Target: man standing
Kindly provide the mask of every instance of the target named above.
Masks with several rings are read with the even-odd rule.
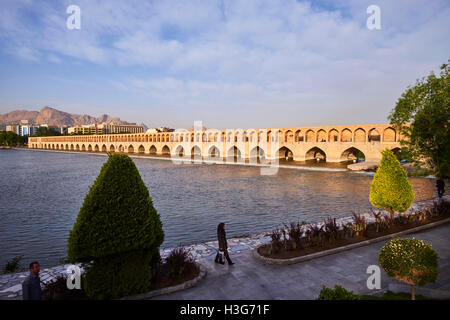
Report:
[[[39,275],[40,269],[39,263],[36,261],[31,263],[30,263],[29,267],[30,273],[26,278],[22,284],[23,300],[41,300],[41,294],[40,279]]]

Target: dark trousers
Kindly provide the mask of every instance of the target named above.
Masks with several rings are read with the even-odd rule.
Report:
[[[443,187],[442,187],[438,187],[438,195],[440,199],[443,195],[445,190]]]
[[[226,248],[223,252],[226,259],[228,263],[228,264],[232,264],[232,262],[229,256],[227,249]],[[219,262],[220,252],[218,251],[216,256],[215,258],[215,262]]]

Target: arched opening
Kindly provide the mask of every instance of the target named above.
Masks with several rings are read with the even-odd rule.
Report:
[[[88,151],[91,152],[92,152],[92,146],[90,145],[88,145]]]
[[[262,160],[265,158],[265,154],[263,149],[258,146],[255,146],[250,152],[250,158],[257,159],[257,161]]]
[[[317,132],[317,142],[326,142],[327,140],[327,136],[325,130],[321,129]]]
[[[285,136],[285,142],[288,143],[293,143],[294,141],[294,135],[292,131],[291,130],[287,130],[289,131],[286,131]]]
[[[241,151],[235,145],[228,150],[227,156],[234,159],[234,161],[238,161],[236,160],[241,159]]]
[[[157,153],[157,150],[155,146],[153,145],[152,145],[149,150],[149,153],[154,155],[155,154]]]
[[[306,160],[314,160],[318,162],[322,162],[326,161],[326,155],[324,151],[317,147],[312,148],[306,152],[305,157]]]
[[[352,132],[348,129],[344,129],[341,133],[341,142],[352,142]]]
[[[306,142],[314,142],[315,140],[315,135],[313,130],[308,130],[306,133],[305,139],[306,137]]]
[[[381,141],[381,137],[379,131],[375,129],[371,129],[369,132],[368,137],[368,141],[371,142],[379,142]]]
[[[59,149],[59,145],[57,144],[56,143],[55,149],[58,150]]]
[[[219,158],[220,156],[220,152],[218,148],[215,146],[213,146],[209,149],[208,154],[210,158]]]
[[[81,151],[86,151],[86,148],[84,144],[83,144],[81,149],[83,150]]]
[[[66,143],[65,150],[69,150],[69,145],[67,144]]]
[[[362,162],[365,161],[365,156],[363,152],[358,149],[354,147],[351,147],[342,152],[341,156],[340,158],[342,162],[347,162],[349,161],[354,163],[358,162]]]
[[[138,153],[140,154],[144,154],[145,153],[145,149],[143,145],[140,145],[138,149]]]
[[[201,150],[198,146],[194,146],[191,150],[191,158],[201,158]]]
[[[162,149],[162,155],[165,156],[170,156],[170,149],[166,144]]]
[[[303,140],[303,136],[301,130],[297,130],[295,133],[295,142],[303,142],[304,138]]]
[[[80,147],[77,143],[76,147],[76,151],[80,151]]]
[[[184,148],[182,146],[178,146],[175,151],[175,154],[179,157],[183,157],[184,155]]]
[[[355,132],[354,142],[365,142],[366,140],[366,132],[362,128],[358,128]]]
[[[134,153],[134,148],[131,144],[128,148],[128,153]]]
[[[338,142],[339,138],[339,134],[337,130],[335,129],[333,129],[329,131],[328,137],[328,141],[331,142]]]
[[[278,158],[281,159],[288,161],[292,161],[293,159],[293,153],[289,148],[283,147],[278,150]]]
[[[124,152],[124,148],[123,145],[119,145],[118,151],[119,153]]]
[[[102,152],[107,152],[107,149],[106,145],[103,145],[102,148]]]
[[[111,145],[110,148],[110,152],[115,152],[115,149],[114,145]]]
[[[384,129],[383,134],[383,142],[395,142],[396,140],[396,132],[393,128],[389,127],[389,128]]]
[[[97,145],[95,145],[95,149],[94,147],[95,152],[99,152],[99,146]]]
[[[70,149],[71,150],[73,151],[74,150],[74,146],[75,145],[71,144]]]

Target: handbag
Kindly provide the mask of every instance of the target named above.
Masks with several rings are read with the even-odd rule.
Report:
[[[224,252],[219,250],[218,252],[219,256],[218,262],[222,264],[225,262],[224,257]]]

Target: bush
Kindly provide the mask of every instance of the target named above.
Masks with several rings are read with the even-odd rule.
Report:
[[[354,294],[353,293],[352,291],[348,291],[341,286],[335,284],[334,289],[326,288],[328,287],[323,286],[317,299],[318,300],[359,300],[359,296]]]
[[[191,255],[189,251],[187,251],[184,247],[180,246],[171,251],[167,257],[165,263],[167,272],[170,278],[177,279],[181,277],[186,273],[192,271],[193,268],[197,269],[194,258]]]
[[[404,170],[392,151],[385,149],[382,153],[382,159],[371,183],[369,200],[374,206],[390,212],[391,218],[393,221],[395,211],[404,212],[409,208],[413,201],[415,196],[411,184],[408,179],[406,171]]]
[[[139,293],[145,291],[150,285],[152,273],[150,264],[154,255],[156,255],[164,238],[164,234],[159,216],[154,208],[146,186],[142,180],[138,171],[132,160],[126,155],[110,155],[101,170],[99,175],[86,196],[68,240],[68,254],[70,262],[92,262],[86,270],[86,293],[92,298],[111,298]]]
[[[272,231],[271,236],[271,254],[276,253],[280,251],[282,247],[281,234],[282,234],[280,230],[278,229],[276,229]]]
[[[354,232],[356,237],[357,237],[365,233],[367,229],[367,223],[366,219],[363,215],[353,212],[353,218],[354,222],[353,223],[352,228]]]
[[[414,300],[414,286],[417,285],[421,286],[429,282],[435,282],[438,274],[438,256],[432,246],[424,243],[423,241],[414,239],[403,239],[399,238],[390,241],[382,247],[379,256],[379,263],[389,276],[410,284],[412,290],[411,295]]]
[[[4,274],[18,272],[20,268],[20,262],[23,256],[24,255],[21,255],[14,257],[12,260],[8,261],[6,265],[4,266],[3,271]]]

